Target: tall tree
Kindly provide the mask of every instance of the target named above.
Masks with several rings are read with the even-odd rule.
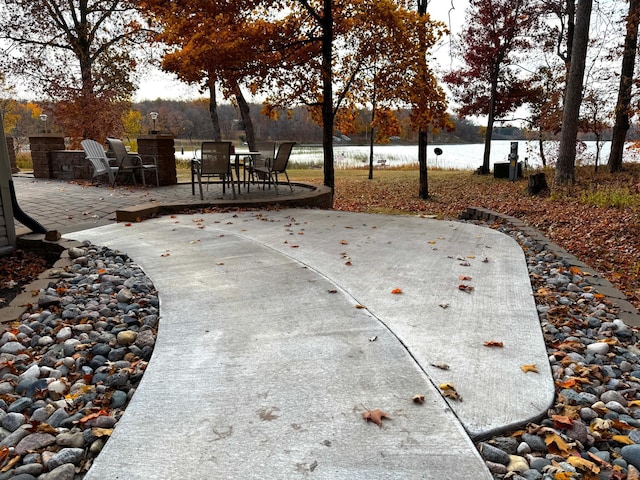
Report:
[[[483,162],[478,172],[485,174],[490,172],[490,161],[491,139],[496,118],[513,111],[527,101],[529,81],[523,75],[523,71],[519,69],[515,55],[532,47],[531,35],[539,25],[540,17],[540,4],[535,0],[470,0],[466,18],[466,27],[460,37],[460,42],[463,67],[446,75],[445,80],[451,87],[454,97],[460,104],[459,112],[462,116],[475,115],[487,115],[487,124]]]
[[[147,0],[144,4],[144,10],[158,30],[155,39],[167,45],[169,49],[163,57],[162,68],[177,75],[183,81],[200,85],[202,89],[209,91],[209,108],[213,129],[213,139],[221,140],[221,129],[217,112],[217,89],[221,90],[225,99],[231,99],[239,109],[249,145],[253,150],[256,141],[251,116],[242,86],[247,75],[256,73],[257,59],[263,54],[260,50],[265,41],[265,36],[271,35],[273,27],[264,20],[257,17],[253,12],[261,2],[251,0],[224,2],[217,0],[178,0],[170,2],[163,0]]]
[[[442,34],[443,26],[430,21],[428,16],[421,18],[407,7],[407,2],[384,0],[373,2],[358,0],[339,2],[310,2],[300,0],[291,4],[291,13],[284,21],[283,31],[287,31],[279,47],[274,45],[272,50],[281,52],[280,67],[269,72],[265,86],[269,89],[268,110],[298,104],[307,105],[323,127],[325,185],[334,188],[333,167],[333,143],[334,127],[346,117],[341,112],[352,109],[356,105],[371,105],[374,98],[376,109],[387,111],[395,104],[413,105],[417,97],[417,64]],[[434,97],[434,83],[422,82],[420,86],[428,88],[420,93],[424,96]],[[330,25],[327,9],[332,8]],[[320,44],[320,51],[309,46]],[[302,57],[297,53],[304,46]]]
[[[640,21],[640,0],[629,0],[629,8],[626,20],[626,33],[624,44],[617,103],[615,109],[615,121],[612,134],[611,149],[608,161],[608,168],[611,173],[622,170],[624,145],[627,133],[630,126],[630,115],[633,78],[638,39],[638,29]]]
[[[75,143],[87,137],[102,139],[109,134],[116,135],[122,132],[121,115],[127,109],[130,96],[135,91],[135,50],[146,35],[136,13],[136,2],[125,0],[4,0],[0,16],[0,37],[10,43],[9,54],[0,58],[0,67],[18,77],[35,92],[46,96],[55,101],[55,120]]]
[[[592,6],[592,0],[578,0],[576,11],[576,18],[571,55],[571,63],[566,87],[559,152],[556,168],[555,180],[558,185],[573,183],[575,179],[575,168],[576,146],[580,109],[583,92],[583,82],[589,37],[589,30]]]

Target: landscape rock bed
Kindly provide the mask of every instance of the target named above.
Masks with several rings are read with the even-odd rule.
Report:
[[[82,478],[112,432],[141,379],[154,348],[159,316],[159,301],[154,286],[139,266],[122,253],[86,243],[69,250],[71,266],[56,272],[59,280],[34,293],[34,303],[19,321],[6,325],[7,329],[0,339],[0,479],[76,480]]]
[[[478,443],[478,448],[495,479],[530,480],[624,480],[638,479],[640,467],[640,354],[638,328],[627,325],[617,317],[617,308],[605,296],[599,293],[588,275],[572,265],[566,258],[516,229],[503,224],[493,226],[515,238],[525,253],[539,316],[557,391],[555,404],[544,418],[517,431]]]

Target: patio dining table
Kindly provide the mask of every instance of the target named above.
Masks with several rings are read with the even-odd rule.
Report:
[[[240,179],[240,166],[243,166],[243,178],[242,183],[246,185],[247,181],[246,173],[247,159],[252,164],[254,157],[259,156],[262,152],[246,150],[237,150],[231,152],[231,159],[232,157],[231,165],[235,171],[238,188],[238,193],[240,193],[241,182]],[[192,163],[191,173],[192,195],[195,195],[195,171]],[[241,162],[243,158],[245,159]]]
[[[234,165],[237,180],[238,188],[239,193],[240,191],[240,167],[242,164],[243,170],[243,179],[242,183],[246,185],[248,180],[247,179],[246,171],[247,167],[247,160],[251,165],[253,162],[255,157],[260,155],[261,153],[257,151],[243,150],[237,150],[232,152],[232,156],[235,156],[235,162],[233,162],[233,167]],[[241,164],[241,159],[243,160]]]

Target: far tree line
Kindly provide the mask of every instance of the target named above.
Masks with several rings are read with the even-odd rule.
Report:
[[[270,119],[291,118],[301,106],[321,128],[324,157],[324,184],[334,189],[333,143],[336,135],[355,135],[361,111],[368,111],[369,138],[402,136],[405,126],[395,112],[409,111],[408,122],[418,142],[419,196],[428,198],[426,147],[436,133],[456,127],[448,109],[448,98],[436,75],[432,52],[448,36],[447,25],[429,18],[429,0],[197,0],[100,1],[0,0],[0,36],[7,46],[0,58],[0,81],[18,78],[52,102],[54,117],[75,145],[83,138],[103,138],[106,134],[125,133],[125,125],[137,122],[130,99],[137,86],[138,66],[153,61],[185,82],[199,86],[206,95],[212,139],[222,139],[224,128],[223,105],[230,101],[235,107],[249,146],[255,145],[261,120],[247,99],[256,94],[266,99],[259,112]],[[503,124],[523,105],[531,112],[525,120],[541,139],[560,138],[560,151],[555,176],[556,184],[573,183],[577,136],[588,128],[598,138],[611,127],[613,143],[608,164],[611,173],[622,169],[622,149],[636,106],[633,102],[640,0],[567,0],[470,0],[463,32],[451,39],[457,64],[443,77],[456,103],[456,115],[485,117],[485,153],[479,173],[488,173],[491,141],[495,125]]]

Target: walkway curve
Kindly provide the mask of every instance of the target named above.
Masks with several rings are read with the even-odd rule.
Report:
[[[124,250],[144,268],[160,291],[162,317],[155,353],[141,384],[108,444],[88,474],[86,479],[216,478],[289,478],[307,475],[319,478],[491,478],[464,429],[477,439],[542,415],[553,401],[553,386],[522,251],[508,236],[477,226],[412,217],[370,215],[310,210],[271,211],[169,216],[131,225],[119,224],[73,233],[69,237]],[[362,412],[379,407],[389,415],[380,428],[364,422]],[[463,399],[445,402],[436,386],[446,382],[454,386]],[[538,373],[524,373],[520,367],[525,364],[537,365]],[[503,341],[504,348],[487,348],[484,341]],[[425,405],[410,401],[415,394],[425,394]]]

